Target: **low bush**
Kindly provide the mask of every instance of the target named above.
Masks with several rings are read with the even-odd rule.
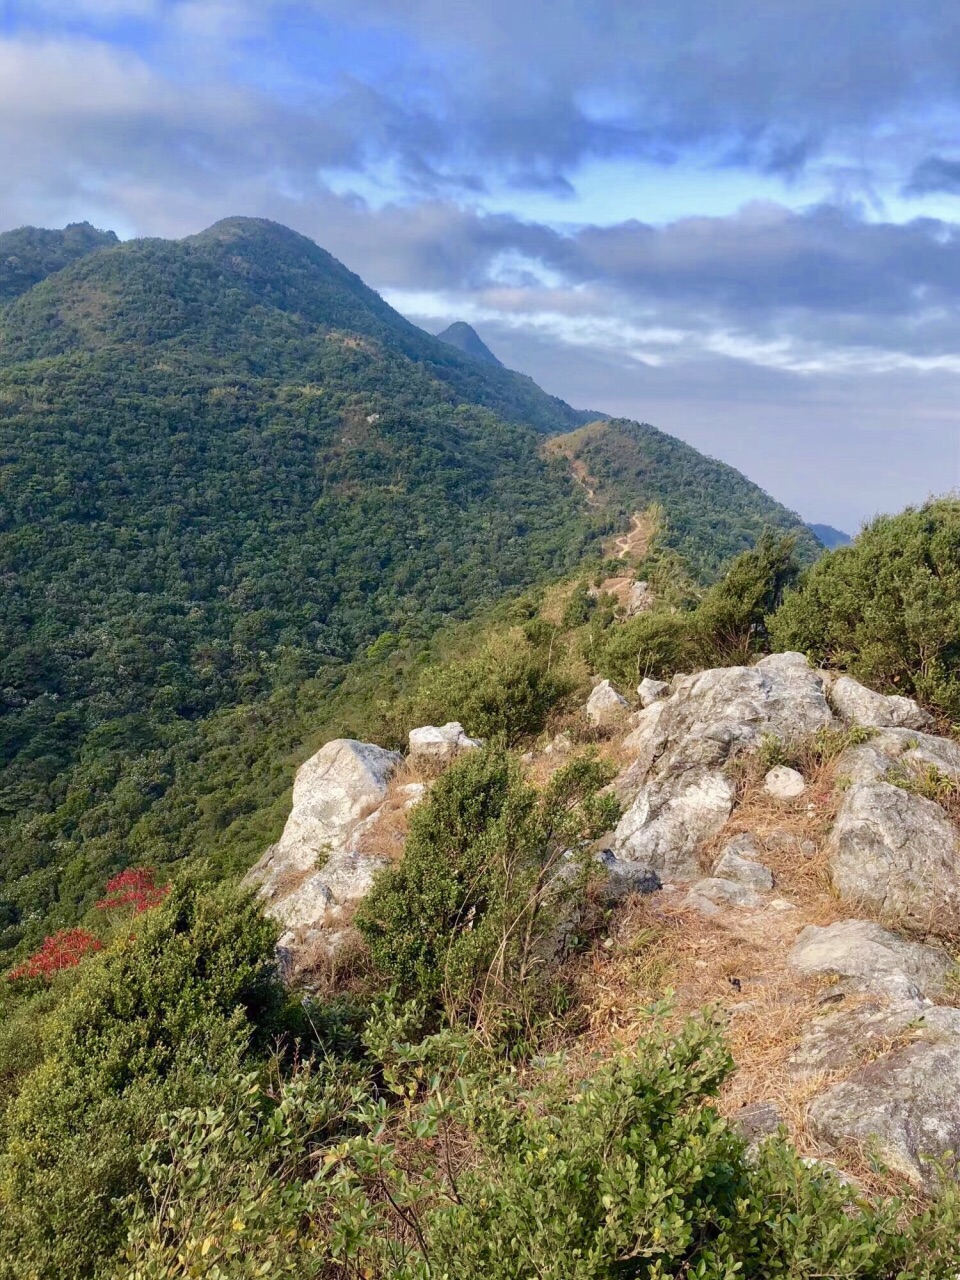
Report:
[[[229,1280],[292,1275],[308,1280],[535,1280],[773,1280],[943,1280],[960,1266],[960,1215],[956,1190],[949,1189],[936,1207],[913,1217],[896,1199],[870,1205],[826,1166],[802,1161],[780,1137],[767,1140],[754,1158],[711,1103],[732,1065],[717,1030],[707,1021],[691,1021],[671,1036],[655,1018],[647,1035],[625,1054],[573,1084],[563,1064],[545,1064],[534,1074],[502,1073],[495,1057],[449,1031],[420,1044],[398,1043],[365,1088],[322,1071],[301,1071],[277,1091],[241,1078],[215,1110],[185,1109],[170,1117],[143,1157],[147,1190],[136,1198],[128,1243],[128,1280],[179,1280],[203,1274]]]
[[[788,586],[797,579],[799,568],[794,556],[794,539],[790,536],[775,538],[767,533],[752,549],[741,554],[732,562],[725,577],[708,589],[696,607],[685,609],[663,606],[609,629],[595,657],[601,673],[627,687],[645,677],[668,678],[677,672],[710,666],[744,663],[769,647],[766,619],[779,605]]]
[[[861,532],[854,543],[826,554],[804,574],[795,590],[790,591],[769,623],[774,647],[804,651],[814,662],[849,671],[872,687],[885,692],[913,694],[955,720],[960,718],[960,500],[940,499],[894,516],[881,516]]]
[[[92,1276],[120,1243],[122,1223],[116,1201],[136,1184],[139,1147],[152,1131],[160,1114],[172,1105],[205,1102],[218,1073],[238,1067],[251,1047],[261,1049],[280,1030],[286,998],[271,960],[275,932],[251,902],[224,891],[205,895],[192,886],[179,886],[162,905],[141,917],[136,938],[125,937],[84,963],[72,988],[39,1026],[38,1064],[23,1078],[2,1122],[3,1149],[0,1155],[0,1277]]]
[[[575,689],[576,679],[560,663],[561,653],[552,654],[548,635],[543,643],[535,643],[518,628],[507,634],[493,637],[476,656],[462,663],[432,666],[423,675],[415,692],[387,711],[396,740],[402,740],[410,726],[428,723],[441,724],[454,720],[461,722],[468,734],[513,745],[525,737],[540,732],[550,713]]]
[[[466,1014],[488,1026],[506,1013],[526,1022],[536,1004],[545,967],[545,944],[582,881],[580,852],[616,820],[618,809],[614,798],[597,794],[613,771],[595,759],[579,758],[557,773],[542,792],[526,783],[516,759],[498,749],[470,752],[438,779],[428,800],[413,811],[403,861],[381,873],[355,919],[369,945],[375,965],[402,994],[444,1009],[450,1018]]]

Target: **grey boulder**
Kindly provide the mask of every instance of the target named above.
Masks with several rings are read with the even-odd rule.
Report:
[[[606,728],[613,727],[622,722],[629,713],[629,704],[613,686],[609,680],[602,680],[593,689],[585,705],[585,712],[588,720],[597,727]]]
[[[956,830],[937,803],[882,781],[856,784],[846,792],[827,845],[831,880],[840,897],[878,914],[902,919],[932,930],[954,923],[960,913],[960,855]]]
[[[424,726],[411,730],[408,738],[410,760],[420,764],[426,763],[436,766],[444,766],[451,763],[459,754],[482,747],[482,741],[468,736],[459,722],[450,722],[442,726]]]
[[[940,993],[952,965],[951,957],[937,948],[907,941],[876,923],[862,920],[848,919],[824,927],[809,925],[800,933],[788,956],[790,965],[802,973],[832,975],[845,979],[856,989],[880,994],[894,1001],[907,1001],[919,1005]]]
[[[848,723],[865,727],[895,727],[922,730],[930,725],[931,717],[912,699],[899,695],[883,695],[870,689],[848,676],[841,676],[833,681],[830,692],[832,703],[838,714]]]

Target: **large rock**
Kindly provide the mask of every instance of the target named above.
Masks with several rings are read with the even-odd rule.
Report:
[[[856,989],[880,994],[894,1001],[910,1002],[918,1006],[939,994],[952,967],[952,959],[937,948],[907,941],[874,922],[850,919],[822,927],[810,925],[800,933],[789,955],[789,963],[802,973],[833,975],[848,980]]]
[[[589,721],[597,727],[606,728],[614,727],[622,722],[629,713],[629,704],[613,686],[609,680],[602,680],[593,689],[585,706],[585,712]]]
[[[732,811],[736,792],[734,782],[721,772],[702,769],[688,769],[663,778],[642,788],[634,803],[621,819],[614,836],[613,851],[618,857],[646,865],[664,880],[687,880],[699,878],[700,872],[697,851],[701,843],[718,834]]]
[[[257,886],[267,913],[285,928],[279,944],[280,956],[288,972],[303,966],[306,957],[324,942],[331,948],[357,903],[368,893],[375,872],[386,863],[386,857],[376,850],[376,830],[390,778],[403,757],[376,745],[341,739],[328,743],[298,770],[294,784],[292,809],[279,842],[270,847],[248,874],[245,882]]]
[[[328,858],[340,849],[360,819],[368,815],[383,801],[389,781],[401,758],[399,754],[374,745],[347,739],[330,741],[298,769],[294,783],[291,812],[279,841],[268,850],[248,875],[249,880],[262,885],[266,893],[278,878],[293,872],[313,869],[319,857]]]
[[[419,764],[426,763],[435,767],[444,767],[465,751],[473,750],[482,746],[482,741],[468,736],[459,722],[450,722],[442,726],[424,726],[411,730],[408,738],[410,759]]]
[[[871,690],[849,676],[842,676],[833,681],[830,691],[831,700],[838,714],[849,723],[865,727],[895,727],[920,730],[929,727],[932,718],[912,699],[898,695],[886,696]]]
[[[673,679],[671,696],[654,702],[638,715],[636,725],[623,744],[636,757],[616,782],[615,789],[626,809],[614,836],[613,851],[619,857],[647,864],[664,879],[699,879],[698,846],[718,833],[732,810],[736,789],[722,767],[736,755],[757,749],[766,734],[788,740],[806,737],[834,719],[825,698],[823,681],[800,654],[782,654],[760,660],[754,667],[721,668]]]
[[[844,900],[856,903],[877,914],[903,919],[933,930],[951,927],[960,916],[960,860],[957,832],[938,804],[891,784],[882,782],[853,784],[846,793],[829,839],[828,851],[831,882]]]
[[[654,596],[647,581],[635,581],[631,585],[627,593],[624,605],[625,614],[628,619],[648,611],[654,606]]]
[[[928,1191],[937,1188],[937,1172],[932,1162],[960,1152],[960,1010],[940,1008],[932,1011],[912,1026],[912,1041],[868,1063],[812,1101],[808,1111],[808,1123],[815,1137],[840,1149],[850,1143],[876,1152],[887,1166]]]

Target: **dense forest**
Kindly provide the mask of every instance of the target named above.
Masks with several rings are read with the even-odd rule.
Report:
[[[113,231],[100,231],[85,222],[69,225],[61,230],[24,227],[15,230],[0,232],[0,304],[20,295],[50,275],[99,248],[118,245],[119,240]]]
[[[617,501],[591,508],[562,456],[544,455],[539,437],[576,427],[586,417],[509,370],[473,359],[410,324],[312,241],[271,223],[232,218],[185,242],[141,241],[102,247],[81,236],[89,252],[59,271],[53,248],[44,260],[50,275],[0,310],[0,637],[5,655],[0,726],[0,947],[24,945],[50,922],[70,922],[95,899],[107,877],[132,861],[196,859],[230,843],[236,821],[244,828],[236,857],[252,859],[270,833],[298,744],[330,721],[331,700],[364,654],[410,653],[446,619],[478,613],[503,597],[594,557],[626,512],[656,499],[666,508],[666,529],[700,572],[752,542],[767,524],[789,528],[797,520],[732,471],[645,427],[644,465],[609,457]],[[272,815],[250,826],[250,812]]]

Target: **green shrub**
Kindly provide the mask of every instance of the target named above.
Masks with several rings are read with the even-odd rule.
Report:
[[[317,1280],[367,1276],[383,1280],[689,1280],[945,1280],[960,1264],[957,1190],[915,1217],[895,1199],[871,1206],[826,1166],[803,1162],[781,1138],[769,1139],[754,1158],[711,1104],[732,1063],[714,1026],[693,1020],[671,1037],[657,1019],[632,1050],[573,1084],[562,1062],[544,1063],[535,1074],[501,1073],[494,1056],[449,1031],[419,1044],[394,1043],[378,1089],[340,1082],[328,1072],[300,1073],[277,1091],[238,1079],[230,1098],[212,1111],[188,1109],[169,1119],[143,1159],[148,1188],[131,1215],[128,1280],[182,1280],[203,1274],[229,1280],[288,1275]],[[352,1087],[354,1105],[345,1123],[336,1118]]]
[[[414,695],[397,703],[388,716],[398,739],[403,739],[411,726],[427,723],[441,724],[454,720],[461,722],[468,734],[514,745],[526,736],[540,732],[550,712],[573,690],[576,681],[554,661],[548,642],[537,646],[518,630],[490,640],[479,655],[465,662],[434,666],[425,672]]]
[[[40,1025],[41,1061],[25,1078],[3,1121],[0,1161],[0,1276],[91,1276],[118,1245],[122,1226],[116,1201],[136,1183],[139,1147],[155,1127],[158,1116],[172,1105],[205,1101],[219,1071],[236,1069],[252,1046],[262,1048],[280,1030],[285,998],[271,961],[275,932],[250,901],[223,891],[207,895],[190,886],[179,886],[162,906],[138,919],[138,933],[85,962],[71,991]]]
[[[794,556],[795,539],[790,535],[775,539],[769,532],[761,537],[754,548],[734,558],[724,578],[708,589],[696,607],[686,611],[662,606],[609,630],[597,656],[598,669],[606,676],[625,685],[634,684],[645,676],[668,678],[679,671],[746,662],[767,646],[766,618],[779,604],[787,587],[796,579],[799,569]]]
[[[942,498],[894,516],[882,516],[862,531],[854,543],[829,553],[806,572],[796,590],[789,593],[769,624],[775,647],[804,651],[816,662],[846,670],[880,691],[913,694],[957,720],[960,715],[960,501]]]
[[[357,915],[357,925],[369,944],[374,962],[402,994],[444,1007],[450,1016],[467,1013],[488,1023],[496,1011],[518,1009],[522,1015],[532,1007],[544,966],[544,945],[568,896],[578,890],[579,876],[566,874],[568,850],[575,854],[615,822],[618,810],[613,797],[597,795],[612,771],[594,759],[579,758],[557,773],[541,793],[525,782],[516,759],[496,748],[469,753],[439,778],[428,800],[413,812],[402,863],[381,873]]]

